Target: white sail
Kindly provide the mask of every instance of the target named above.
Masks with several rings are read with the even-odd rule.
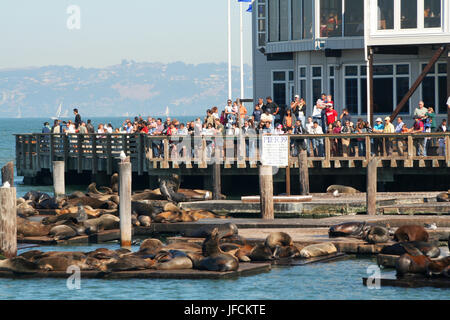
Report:
[[[165,116],[168,117],[169,115],[169,107],[168,106],[166,107]]]
[[[58,119],[59,119],[59,118],[61,114],[62,108],[62,104],[61,102],[56,112],[56,115],[53,117],[50,118],[54,120]]]
[[[21,108],[19,105],[19,108],[17,118],[22,118],[22,115]]]

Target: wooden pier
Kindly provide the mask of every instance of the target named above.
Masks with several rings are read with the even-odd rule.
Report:
[[[108,134],[16,134],[16,162],[17,174],[31,181],[47,176],[51,179],[52,165],[53,161],[64,161],[68,185],[78,174],[87,174],[94,175],[103,174],[108,176],[118,171],[119,154],[123,151],[131,160],[133,173],[138,177],[157,176],[164,174],[176,173],[186,176],[202,176],[210,178],[213,174],[213,164],[220,164],[222,176],[235,176],[250,175],[257,176],[260,163],[260,137],[255,135],[242,137],[228,136],[219,137],[203,136],[199,137],[183,136],[151,136],[143,134]],[[450,133],[420,133],[418,134],[361,134],[317,135],[289,135],[290,154],[289,159],[290,175],[299,175],[299,147],[302,141],[310,145],[311,153],[306,160],[310,175],[365,175],[367,166],[371,158],[375,156],[379,159],[377,166],[384,169],[378,177],[379,181],[392,181],[393,174],[430,174],[438,176],[450,175]],[[425,138],[431,141],[427,157],[417,155],[416,148]],[[337,149],[343,139],[350,139],[353,153],[343,154]],[[274,176],[274,182],[287,180],[285,167],[280,169],[281,176]],[[320,154],[314,154],[311,141],[320,141]],[[392,155],[386,152],[385,142],[388,138],[394,146]],[[378,139],[383,147],[379,150],[373,149],[373,141]],[[366,147],[362,154],[358,149],[358,142]],[[444,147],[438,148],[440,142]]]

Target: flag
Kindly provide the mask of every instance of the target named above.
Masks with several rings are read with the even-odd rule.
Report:
[[[238,0],[238,2],[253,2],[253,0]]]
[[[251,3],[246,11],[248,12],[252,12],[252,5]]]

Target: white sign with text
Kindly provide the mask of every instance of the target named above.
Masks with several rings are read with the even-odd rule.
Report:
[[[281,135],[275,135],[265,136],[265,134],[262,138],[262,165],[268,166],[281,167],[288,167],[289,144],[289,140],[287,136]]]

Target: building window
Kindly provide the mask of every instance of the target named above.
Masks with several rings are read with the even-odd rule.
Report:
[[[292,24],[291,22],[292,28],[291,32],[292,34],[292,40],[301,40],[302,38],[302,6],[303,0],[292,0],[291,9],[291,18]]]
[[[307,74],[307,67],[305,66],[300,66],[299,69],[299,93],[300,97],[305,99],[306,101],[307,96],[306,98],[307,92],[306,93]]]
[[[279,40],[279,1],[277,0],[270,0],[272,1],[268,1],[268,24],[269,38],[269,42],[278,42]]]
[[[360,0],[345,0],[344,21],[344,36],[364,36],[364,1]]]
[[[320,37],[338,37],[342,36],[342,0],[320,0]]]
[[[313,15],[312,0],[291,0],[291,36],[292,40],[312,39],[312,31]]]
[[[282,41],[288,41],[289,39],[289,4],[290,0],[279,0],[279,9],[280,7],[279,13],[280,11],[279,18],[280,31],[279,40]]]
[[[441,27],[441,0],[424,0],[424,27],[427,28],[437,28]]]
[[[410,64],[397,64],[395,65],[374,65],[374,72],[373,87],[374,101],[373,112],[380,114],[390,114],[409,90],[410,82]],[[367,114],[367,69],[366,65],[350,65],[345,67],[344,72],[344,80],[345,106],[351,113],[358,114]],[[409,113],[409,101],[402,110],[402,113]]]
[[[312,88],[312,97],[313,101],[314,101],[318,100],[321,96],[322,92],[322,66],[311,66],[311,70]]]
[[[280,107],[285,108],[293,98],[292,96],[293,92],[294,75],[292,70],[282,70],[278,71],[272,71],[272,93],[273,101],[277,103]]]
[[[313,31],[313,19],[314,15],[313,10],[313,1],[309,0],[303,0],[302,6],[303,24],[303,39],[312,39]]]
[[[258,1],[257,24],[257,36],[258,46],[260,47],[265,46],[266,42],[266,5],[265,0],[260,0]]]
[[[417,0],[401,0],[401,29],[406,29],[417,28]]]
[[[432,107],[436,113],[443,114],[447,114],[447,108],[446,104],[447,96],[447,63],[437,63],[430,71],[427,75],[422,83],[422,100],[424,101],[425,107]],[[427,66],[425,62],[422,66],[422,70]]]
[[[331,94],[333,99],[335,99],[335,66],[333,65],[334,66],[329,66],[329,72],[328,76],[329,80],[329,86],[328,90],[329,94]]]
[[[378,30],[387,30],[394,29],[394,0],[378,0]]]

